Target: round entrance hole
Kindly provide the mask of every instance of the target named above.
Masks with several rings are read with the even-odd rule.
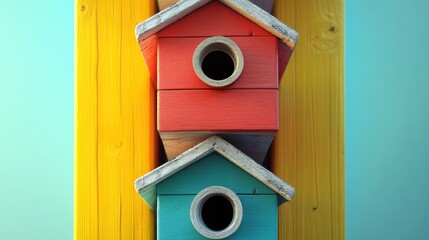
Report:
[[[201,214],[202,219],[204,223],[209,229],[213,230],[218,231],[222,230],[226,228],[230,225],[233,218],[233,209],[231,204],[229,200],[225,197],[221,195],[216,195],[211,197],[206,200],[202,207]]]
[[[219,36],[208,38],[201,42],[194,51],[193,60],[193,67],[196,74],[202,81],[208,85],[215,87],[225,87],[235,82],[242,73],[244,66],[244,59],[241,51],[237,44],[228,38]]]
[[[233,59],[229,55],[229,54],[223,51],[212,51],[205,56],[202,61],[201,65],[203,73],[208,77],[214,80],[221,80],[226,79],[232,75],[234,71],[234,63]]]
[[[202,191],[197,194],[192,202],[190,210],[190,215],[191,221],[195,229],[202,235],[210,239],[223,239],[233,234],[239,227],[241,223],[243,212],[241,202],[237,195],[234,192],[227,188],[219,186],[212,186],[202,190]]]

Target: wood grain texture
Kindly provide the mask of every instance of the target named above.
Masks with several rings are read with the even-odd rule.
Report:
[[[158,90],[186,89],[212,89],[214,88],[204,83],[196,74],[193,67],[192,62],[193,55],[196,48],[205,38],[159,38],[158,43]],[[231,37],[229,38],[237,44],[243,54],[244,62],[244,69],[240,76],[233,84],[221,89],[252,89],[265,88],[278,89],[277,46],[277,38],[273,36],[270,37]],[[217,22],[217,19],[212,20]]]
[[[74,236],[75,240],[142,239],[155,239],[154,215],[134,190],[133,183],[135,179],[156,166],[155,162],[157,149],[155,122],[155,90],[151,87],[145,67],[136,43],[133,31],[136,24],[154,13],[154,2],[150,0],[115,0],[111,1],[91,0],[77,0],[75,5],[76,23],[76,63],[75,142],[75,197]]]
[[[179,132],[159,132],[165,151],[168,160],[171,160],[175,158],[185,151],[193,147],[199,143],[212,136],[216,135],[221,137],[248,156],[260,164],[263,164],[266,158],[266,155],[273,140],[276,132],[260,132],[262,131],[254,132],[218,132],[196,131],[183,131]]]
[[[277,240],[277,199],[276,195],[238,195],[243,207],[243,218],[240,226],[234,234],[224,239],[235,240]],[[160,195],[158,198],[158,204],[157,226],[158,224],[157,234],[159,240],[191,240],[200,240],[207,239],[197,232],[193,226],[190,219],[190,207],[195,195]]]
[[[191,131],[276,131],[278,127],[278,90],[178,90],[176,91],[158,91],[158,131],[162,132]]]
[[[202,37],[213,36],[213,34],[221,36],[269,36],[273,35],[253,22],[242,16],[227,6],[217,1],[213,1],[195,11],[171,25],[158,32],[158,37]]]
[[[158,38],[156,34],[151,36],[146,39],[139,42],[140,49],[148,70],[150,75],[150,79],[152,83],[156,88],[157,84],[157,60]]]
[[[345,239],[344,204],[345,199],[344,184],[344,113],[343,105],[344,69],[343,61],[344,33],[343,10],[344,0],[285,0],[275,2],[274,15],[284,22],[295,28],[300,33],[300,40],[288,66],[285,76],[280,85],[280,128],[274,142],[272,156],[272,168],[278,176],[290,180],[297,190],[296,198],[289,203],[281,206],[279,218],[279,239],[298,240],[310,240],[321,239],[340,240]]]

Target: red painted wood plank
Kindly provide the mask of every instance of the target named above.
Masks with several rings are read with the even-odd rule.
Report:
[[[157,78],[157,51],[158,41],[157,36],[156,34],[144,40],[139,42],[140,49],[143,56],[150,75],[150,78],[153,84],[153,86],[157,86],[156,82]]]
[[[209,89],[213,88],[200,80],[193,70],[192,59],[195,49],[205,38],[161,38],[157,40],[159,45],[158,52],[159,56],[158,67],[158,89],[162,90],[171,89]],[[268,37],[231,37],[230,39],[234,41],[242,51],[244,60],[244,68],[242,73],[238,79],[231,85],[225,88],[235,89],[240,88],[267,88],[278,89],[278,62],[277,58],[278,52],[278,39],[272,35]]]
[[[177,91],[158,91],[158,131],[162,132],[173,131],[276,131],[278,128],[278,90],[181,90]]]
[[[279,40],[278,41],[278,72],[279,82],[280,82],[285,71],[291,56],[292,52],[292,50],[285,44]]]
[[[271,36],[271,34],[251,21],[241,15],[218,1],[214,1],[209,3],[173,24],[158,32],[160,37],[206,36],[214,36],[218,35],[225,36]]]

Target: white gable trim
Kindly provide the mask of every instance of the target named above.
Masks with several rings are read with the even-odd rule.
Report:
[[[293,29],[283,23],[273,16],[249,1],[243,0],[218,0],[269,32],[277,37],[291,49],[294,49],[298,39],[298,33]],[[135,29],[136,37],[139,41],[147,38],[184,17],[199,8],[212,1],[213,0],[182,0],[175,4],[137,25]]]
[[[135,187],[137,191],[153,209],[156,205],[156,197],[151,195],[156,194],[156,185],[166,179],[190,165],[198,161],[211,153],[216,152],[220,154],[231,162],[257,179],[288,201],[294,197],[295,189],[290,185],[260,165],[229,143],[217,136],[213,136],[178,156],[174,159],[164,164],[145,175],[135,181]]]

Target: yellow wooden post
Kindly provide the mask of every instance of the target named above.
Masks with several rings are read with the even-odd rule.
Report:
[[[299,34],[299,41],[281,84],[280,93],[280,129],[274,142],[272,154],[272,168],[277,175],[289,181],[296,189],[296,196],[294,200],[282,206],[280,210],[279,223],[279,239],[297,240],[326,239],[340,240],[345,238],[345,218],[344,159],[344,97],[343,93],[344,81],[344,65],[343,61],[344,35],[344,0],[283,0],[275,1],[274,15],[281,20],[297,30]]]
[[[155,126],[155,93],[148,79],[148,75],[134,35],[134,28],[138,23],[154,14],[155,6],[154,0],[77,0],[75,5],[76,35],[75,134],[75,209],[74,234],[76,240],[117,239],[154,239],[155,229],[153,214],[135,191],[133,187],[134,180],[152,169],[156,166],[157,152],[157,136]]]

